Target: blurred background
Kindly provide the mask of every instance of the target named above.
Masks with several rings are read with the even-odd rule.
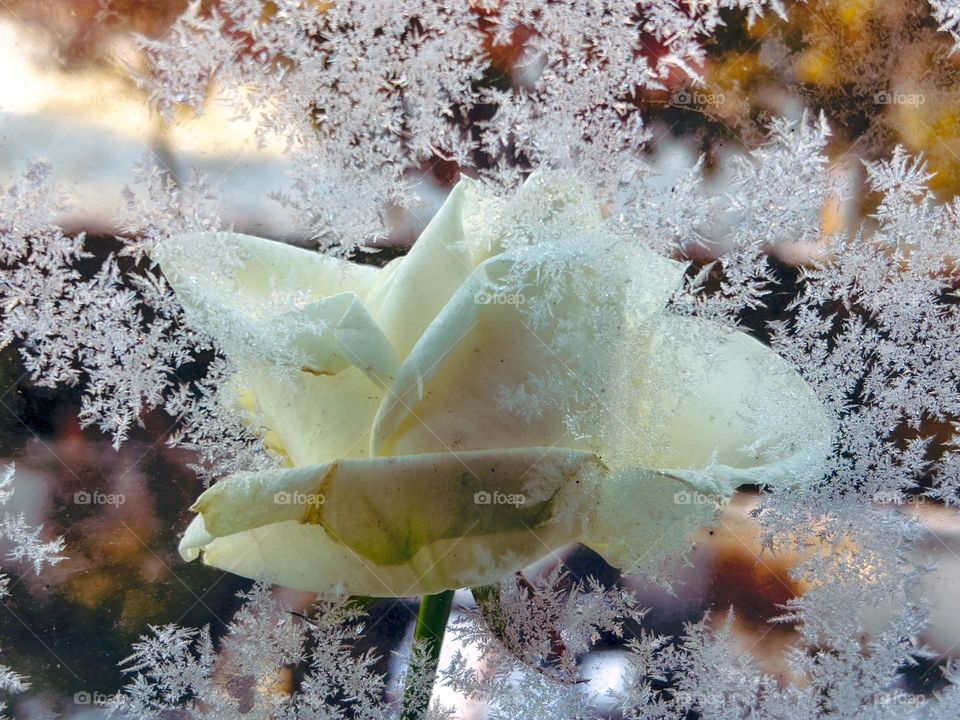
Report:
[[[0,353],[0,462],[17,461],[16,492],[7,508],[44,527],[44,536],[64,535],[68,559],[39,578],[27,567],[7,562],[11,595],[0,603],[0,660],[32,678],[32,690],[12,701],[15,717],[36,718],[55,710],[69,717],[96,717],[125,680],[117,666],[149,624],[210,625],[216,637],[238,606],[235,594],[250,582],[179,558],[175,547],[201,483],[189,466],[191,454],[166,445],[174,420],[160,412],[148,415],[119,451],[109,438],[77,424],[78,395],[69,388],[45,389],[32,386],[13,346]],[[848,174],[856,191],[850,201],[824,209],[827,230],[851,229],[867,218],[878,200],[864,189],[862,162],[888,156],[897,143],[928,158],[937,195],[949,201],[960,189],[960,57],[921,1],[815,0],[789,5],[787,20],[771,15],[751,25],[734,12],[708,48],[703,85],[694,87],[678,76],[669,88],[636,98],[657,140],[649,156],[668,181],[703,155],[714,182],[722,189],[732,157],[760,143],[772,116],[798,117],[804,108],[825,113],[834,131],[829,149],[838,172]],[[196,171],[218,186],[222,225],[258,235],[303,243],[304,229],[293,214],[267,194],[287,188],[290,161],[281,145],[257,145],[251,125],[232,116],[214,94],[199,119],[186,110],[170,122],[158,118],[129,74],[146,70],[131,33],[161,38],[187,2],[6,0],[0,11],[0,185],[9,185],[34,160],[46,160],[73,207],[59,219],[67,233],[87,232],[91,272],[117,246],[111,235],[124,231],[125,190],[139,183],[138,167],[160,166],[179,183]],[[788,679],[780,652],[796,638],[791,624],[769,622],[783,613],[782,604],[804,590],[787,573],[795,558],[763,555],[750,511],[757,500],[746,492],[727,508],[718,527],[702,533],[691,566],[681,571],[677,597],[630,580],[650,612],[646,620],[654,632],[674,634],[710,609],[721,621],[731,605],[738,613],[734,628],[743,645],[773,673]],[[925,638],[940,654],[913,671],[914,690],[933,691],[942,676],[931,669],[960,654],[960,620],[948,605],[960,590],[960,529],[955,514],[920,496],[894,510],[921,516],[930,533],[926,548],[942,565],[929,581],[929,593],[946,601]],[[457,166],[439,161],[424,172],[422,207],[389,210],[390,236],[383,242],[401,252],[415,239],[457,177]],[[384,601],[373,606],[363,647],[377,647],[385,671],[410,633],[414,601]],[[615,682],[620,645],[609,637],[595,658],[590,691]],[[574,578],[592,574],[612,583],[617,574],[587,550],[572,550],[563,560]],[[493,48],[492,71],[510,81],[517,47]],[[280,590],[293,607],[307,608],[310,596]],[[464,717],[482,717],[482,709],[460,703]],[[458,604],[472,603],[468,593],[457,593]],[[762,326],[763,316],[743,320]]]

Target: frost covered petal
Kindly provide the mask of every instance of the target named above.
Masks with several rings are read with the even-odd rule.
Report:
[[[252,577],[267,577],[288,586],[331,593],[340,588],[349,593],[378,596],[430,593],[443,589],[493,582],[577,538],[603,466],[592,453],[562,448],[531,447],[460,453],[430,453],[382,458],[346,459],[320,465],[235,475],[220,482],[201,495],[194,507],[203,521],[194,523],[181,545],[181,553],[190,560],[202,549],[206,563]]]
[[[643,391],[636,393],[636,415],[648,419],[642,425],[636,441],[644,447],[646,465],[668,469],[693,481],[713,482],[731,489],[748,482],[783,487],[819,478],[836,427],[811,389],[794,368],[772,350],[749,335],[701,319],[664,316],[652,325],[647,337],[646,356],[651,359],[642,382]]]
[[[400,358],[363,302],[390,275],[383,271],[342,261],[280,243],[232,233],[198,233],[176,236],[160,244],[153,252],[195,327],[211,335],[240,371],[233,380],[275,449],[288,456],[293,464],[314,463],[365,451],[369,420],[378,402],[380,389],[395,374]]]
[[[597,401],[605,376],[616,372],[630,338],[625,325],[640,323],[661,310],[682,279],[684,266],[639,248],[610,243],[599,260],[586,256],[574,246],[553,251],[524,247],[502,253],[482,263],[468,277],[414,346],[377,411],[371,438],[371,454],[383,454],[560,444],[585,448],[591,445],[574,437],[568,422],[572,414],[587,413]],[[564,269],[557,275],[545,271],[551,262]],[[538,323],[539,308],[549,308],[549,317]],[[518,394],[531,402],[524,404],[513,400]],[[607,335],[608,346],[599,343],[599,335]]]
[[[463,179],[452,191],[442,206],[424,230],[408,254],[387,268],[388,275],[373,294],[369,302],[372,311],[400,356],[405,356],[416,343],[424,331],[485,255],[482,251],[470,247],[464,234],[463,209],[473,188],[473,182]]]
[[[409,254],[346,288],[323,281],[333,293],[320,297],[291,271],[282,282],[226,292],[174,273],[173,285],[195,295],[187,303],[199,317],[228,316],[247,333],[240,339],[213,333],[226,352],[238,356],[239,379],[254,395],[256,408],[289,468],[232,475],[204,493],[193,508],[200,514],[181,543],[181,553],[227,570],[308,590],[371,595],[402,595],[490,583],[571,542],[585,543],[625,570],[685,551],[692,536],[743,483],[796,484],[816,477],[829,448],[832,428],[813,393],[789,364],[751,337],[707,321],[674,315],[667,307],[687,268],[617,233],[574,177],[561,173],[535,173],[513,199],[490,197],[469,180],[459,183]],[[241,272],[223,271],[240,287],[246,267],[241,247]],[[280,358],[256,350],[259,343],[279,347]]]
[[[162,242],[151,251],[151,258],[160,265],[164,275],[174,288],[182,305],[192,313],[191,317],[215,337],[220,326],[214,314],[218,310],[233,311],[239,308],[252,312],[260,305],[271,305],[279,292],[295,287],[305,301],[313,301],[344,292],[353,292],[363,297],[375,288],[379,277],[379,269],[344,261],[287,244],[236,233],[222,232],[201,232],[176,235]]]

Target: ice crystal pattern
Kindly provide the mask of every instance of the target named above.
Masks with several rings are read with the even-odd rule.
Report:
[[[338,252],[383,234],[385,203],[416,204],[417,170],[446,161],[508,193],[537,168],[567,168],[590,187],[624,237],[665,255],[693,259],[684,289],[672,299],[671,310],[748,326],[803,373],[839,424],[830,472],[803,492],[766,492],[756,513],[768,550],[804,553],[793,573],[809,589],[782,609],[801,637],[784,661],[797,682],[783,683],[762,670],[736,642],[732,617],[689,623],[677,638],[644,631],[642,613],[619,591],[593,583],[557,588],[558,576],[530,583],[507,579],[494,604],[466,616],[456,632],[484,658],[483,672],[461,655],[440,672],[439,681],[487,704],[493,718],[594,717],[610,702],[627,717],[896,718],[911,712],[949,718],[960,709],[956,667],[947,666],[938,698],[904,692],[904,669],[929,655],[919,638],[931,608],[915,593],[925,570],[909,552],[921,529],[895,507],[921,492],[955,510],[960,504],[960,304],[957,300],[960,202],[941,203],[929,189],[925,161],[900,149],[864,169],[876,206],[869,222],[849,233],[826,234],[821,219],[826,206],[843,203],[851,192],[827,155],[827,120],[808,116],[771,121],[767,142],[734,162],[734,183],[715,192],[701,161],[664,183],[642,156],[655,142],[635,100],[637,90],[665,88],[672,73],[698,79],[707,41],[728,10],[785,13],[781,3],[743,0],[619,3],[597,0],[438,2],[347,0],[333,4],[276,0],[268,13],[258,0],[226,0],[210,11],[195,1],[163,39],[140,39],[150,66],[139,79],[160,111],[169,116],[182,104],[201,112],[212,89],[257,123],[260,134],[285,140],[295,163],[292,191],[279,199],[301,212],[316,242]],[[79,267],[90,258],[83,235],[67,235],[52,220],[64,208],[45,166],[37,163],[0,195],[0,346],[14,346],[34,383],[82,386],[82,420],[122,441],[144,412],[161,407],[182,421],[171,441],[193,448],[211,478],[275,461],[248,433],[225,390],[232,370],[217,357],[201,381],[181,382],[177,372],[213,344],[188,328],[181,309],[148,256],[154,242],[174,232],[220,229],[215,190],[198,177],[182,184],[149,165],[128,194],[117,250],[92,273]],[[218,646],[205,631],[176,627],[154,628],[125,663],[133,679],[114,709],[131,717],[164,717],[174,709],[188,717],[386,717],[397,713],[371,657],[349,651],[361,617],[346,604],[320,606],[305,619],[285,611],[265,588],[257,587]],[[580,662],[600,635],[623,636],[630,621],[624,682],[604,698],[582,690]],[[0,529],[16,541],[14,555],[42,566],[60,553],[17,519],[5,518]],[[499,397],[504,406],[530,418],[552,401],[550,376],[533,376],[521,391]],[[942,31],[958,34],[956,4],[930,3]],[[543,243],[540,228],[515,217],[516,238]],[[296,692],[287,691],[282,672],[293,665],[303,670]],[[512,76],[495,69],[508,46],[517,50]],[[802,250],[810,262],[793,268],[772,258]],[[0,689],[24,687],[15,672],[0,668]],[[790,286],[786,306],[771,290]],[[596,250],[586,243],[560,259]]]
[[[43,526],[34,527],[29,524],[23,514],[11,514],[5,510],[0,520],[0,538],[10,546],[5,559],[21,562],[28,561],[35,573],[40,574],[44,566],[57,564],[63,560],[64,542],[62,538],[42,540]],[[27,678],[4,664],[0,664],[0,691],[5,697],[21,693],[29,689],[30,685]],[[15,465],[11,464],[0,470],[0,506],[6,506],[14,492]],[[9,578],[5,573],[0,573],[0,599],[6,597],[10,591]],[[0,699],[0,718],[7,718],[7,702]]]
[[[204,12],[199,2],[192,3],[164,40],[141,39],[151,70],[140,78],[155,104],[167,117],[181,104],[201,112],[212,87],[243,116],[256,118],[262,136],[280,137],[290,145],[297,165],[294,191],[282,200],[301,211],[316,237],[328,243],[352,244],[383,233],[382,201],[413,205],[418,199],[410,172],[441,160],[451,160],[498,185],[513,187],[534,167],[563,165],[580,167],[601,187],[609,189],[643,171],[639,155],[650,136],[635,100],[638,90],[666,88],[665,79],[674,71],[698,80],[704,56],[702,41],[722,25],[721,11],[746,8],[754,18],[768,5],[782,14],[781,3],[761,0],[679,3],[668,0],[648,0],[636,6],[604,0],[566,0],[548,3],[517,0],[449,4],[440,0],[353,0],[318,4],[279,0],[274,13],[264,14],[260,0],[227,0],[218,11]],[[512,83],[491,59],[499,47],[509,54],[512,42],[520,46]]]

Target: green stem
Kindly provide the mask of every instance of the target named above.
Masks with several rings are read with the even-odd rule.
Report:
[[[449,590],[437,594],[423,596],[420,603],[413,643],[424,642],[428,651],[416,668],[411,665],[411,675],[414,670],[421,677],[431,672],[435,677],[444,635],[452,604],[454,592]],[[402,720],[424,720],[429,706],[430,692],[418,692],[415,685],[408,684],[404,692]]]

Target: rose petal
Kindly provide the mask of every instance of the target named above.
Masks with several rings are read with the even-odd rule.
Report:
[[[245,365],[237,381],[251,391],[261,423],[279,445],[276,449],[288,456],[290,464],[297,466],[319,464],[343,457],[364,457],[368,455],[372,419],[382,398],[380,388],[354,366],[334,376],[317,376],[302,372],[290,377],[262,364]]]
[[[179,550],[183,558],[188,561],[192,561],[196,559],[200,556],[200,549],[206,546],[215,540],[214,536],[206,532],[203,517],[202,515],[198,515],[192,520],[184,534],[179,544]]]
[[[620,568],[649,567],[663,550],[675,555],[693,531],[707,524],[739,485],[751,483],[782,487],[820,479],[836,427],[813,392],[789,363],[751,336],[701,319],[663,315],[650,324],[634,353],[631,388],[617,397],[617,414],[632,421],[607,430],[609,451],[603,458],[615,470],[602,486],[598,510],[582,540],[602,554],[608,562]]]
[[[629,556],[627,550],[659,557],[689,543],[688,533],[707,519],[712,509],[701,503],[674,502],[674,492],[692,490],[687,483],[650,471],[609,475],[593,454],[564,448],[522,448],[453,454],[443,453],[343,461],[309,467],[235,475],[219,483],[202,495],[195,505],[202,518],[192,523],[179,549],[187,560],[203,551],[205,563],[251,577],[267,578],[284,585],[315,591],[382,596],[420,594],[496,581],[577,539],[586,542],[615,562]]]
[[[422,452],[453,451],[554,444],[562,440],[564,433],[562,412],[546,412],[532,424],[506,411],[497,403],[496,392],[501,383],[522,382],[530,368],[542,367],[549,359],[542,342],[527,329],[515,306],[478,304],[475,297],[511,267],[511,262],[499,256],[482,264],[462,286],[428,329],[399,369],[397,377],[377,412],[371,438],[371,455],[405,454]]]
[[[303,371],[316,375],[335,375],[351,366],[357,367],[377,385],[384,387],[392,380],[399,365],[399,361],[389,342],[361,302],[356,294],[351,292],[334,295],[279,315],[260,318],[235,317],[229,339],[224,338],[224,343],[233,350],[232,355],[241,362],[252,353],[260,355],[275,354],[288,362],[296,358]],[[269,343],[269,347],[257,348],[259,339]],[[246,345],[238,347],[235,342],[247,339]]]
[[[235,382],[253,402],[259,423],[275,449],[286,454],[294,464],[310,464],[338,457],[366,454],[370,424],[382,390],[396,374],[399,362],[389,343],[354,293],[341,293],[270,319],[235,320],[235,326],[246,329],[234,341],[226,341],[226,350],[239,366]],[[284,367],[263,358],[266,353],[275,353],[293,366]],[[273,346],[256,350],[257,339],[269,342]],[[252,338],[244,347],[240,342],[245,336]]]
[[[361,266],[276,242],[230,233],[199,233],[174,237],[160,244],[152,255],[160,264],[194,326],[209,333],[240,369],[236,382],[242,395],[251,399],[273,448],[287,454],[293,463],[317,463],[338,457],[366,455],[370,421],[381,396],[379,388],[390,383],[400,362],[396,353],[362,302],[362,298],[375,291],[384,274],[374,268]],[[358,376],[354,366],[367,376]]]
[[[193,508],[204,516],[206,532],[220,537],[264,525],[291,520],[323,526],[336,538],[379,564],[395,564],[410,560],[422,546],[440,540],[475,535],[483,535],[559,522],[566,508],[561,492],[602,466],[592,453],[562,448],[534,447],[460,453],[432,453],[364,459],[345,459],[319,465],[237,474],[213,486],[200,496]],[[496,501],[500,497],[517,501],[505,505]],[[486,503],[484,493],[498,493]]]
[[[526,251],[508,252],[482,263],[461,286],[404,361],[374,420],[370,454],[375,455],[557,444],[596,449],[569,433],[569,417],[595,404],[604,373],[618,373],[617,366],[630,341],[625,324],[641,322],[661,309],[682,279],[684,266],[638,248],[611,247],[617,254],[617,276],[602,279],[594,297],[585,297],[572,276],[539,283],[532,271],[530,281],[505,296],[495,295]],[[503,394],[523,391],[537,372],[552,372],[550,390],[532,387],[530,412],[514,411],[504,405]],[[606,303],[606,319],[615,347],[605,348],[596,343],[590,323],[598,303]],[[559,296],[550,305],[554,319],[546,326],[535,326],[524,308],[538,301],[545,302],[548,291]],[[641,268],[652,275],[628,282]],[[539,402],[548,394],[562,402]],[[601,268],[585,268],[585,272],[609,269],[609,264]],[[568,351],[557,350],[562,338]]]
[[[365,294],[375,288],[378,271],[281,244],[230,233],[180,235],[160,244],[153,252],[195,327],[208,332],[237,363],[252,358],[281,363],[299,361],[305,369],[316,374],[334,374],[354,364],[380,385],[390,381],[399,361],[388,340],[363,305],[359,293]]]
[[[287,587],[331,595],[347,595],[377,597],[397,597],[432,594],[450,589],[494,582],[550,553],[540,538],[525,530],[490,537],[444,540],[422,548],[410,563],[380,567],[347,546],[330,539],[322,527],[287,521],[216,539],[201,547],[180,547],[184,557],[189,558],[190,553],[202,551],[205,564],[246,577],[267,580]]]
[[[373,576],[414,579],[396,595],[458,587],[483,580],[492,581],[535,560],[579,536],[601,467],[593,454],[562,448],[523,448],[459,454],[441,453],[362,460],[350,459],[309,467],[238,474],[218,483],[200,497],[194,507],[201,515],[203,524],[193,523],[180,549],[188,560],[203,548],[206,562],[255,577],[268,575],[283,584],[330,592],[340,583],[351,594],[387,595],[381,582],[356,587],[358,558]],[[318,543],[308,555],[325,555],[323,560],[310,560],[315,567],[323,566],[325,574],[306,578],[297,561],[286,564],[280,556],[287,548],[272,543],[273,528],[280,528],[281,537]],[[247,560],[235,558],[224,548],[246,546]],[[407,566],[409,571],[396,571],[397,566]]]
[[[628,454],[642,455],[645,467],[666,468],[674,475],[718,492],[746,483],[789,485],[819,478],[824,461],[828,457],[835,426],[811,389],[792,366],[768,347],[743,332],[729,330],[703,319],[664,316],[650,329],[648,346],[638,355],[646,367],[638,370],[634,405],[622,411],[638,419],[636,432],[623,439]]]
[[[176,235],[158,244],[151,253],[151,258],[159,264],[184,307],[206,312],[212,307],[245,307],[269,302],[278,288],[297,288],[305,293],[305,300],[312,301],[343,292],[355,292],[362,298],[376,287],[380,274],[377,268],[352,263],[283,243],[235,233],[221,232],[202,232]]]
[[[419,339],[423,332],[474,269],[487,255],[471,246],[465,239],[462,217],[463,208],[466,197],[473,189],[473,182],[464,177],[455,187],[402,261],[391,264],[389,276],[370,297],[369,306],[400,357],[404,357]]]
[[[302,339],[302,344],[310,349],[309,360],[304,369],[314,374],[335,374],[349,365],[357,367],[382,389],[392,382],[399,366],[399,359],[384,334],[354,293],[342,293],[311,304],[302,312],[326,323],[328,331],[308,335]]]
[[[688,550],[696,531],[711,524],[719,510],[729,500],[729,495],[719,494],[712,488],[692,485],[685,478],[673,476],[668,472],[635,467],[608,474],[601,485],[599,497],[589,518],[588,526],[578,540],[602,555],[609,564],[625,571],[646,574],[651,572],[666,558],[679,558]]]

